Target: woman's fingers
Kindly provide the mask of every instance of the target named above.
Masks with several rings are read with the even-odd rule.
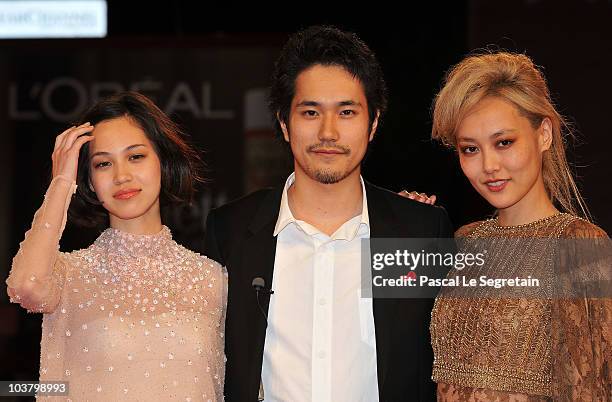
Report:
[[[414,192],[409,192],[406,190],[402,190],[402,191],[398,193],[400,195],[406,198],[414,199]]]
[[[95,128],[88,123],[78,127],[73,130],[67,134],[62,148],[66,151],[69,151],[77,138],[84,134],[88,134]]]
[[[422,203],[424,203],[432,205],[434,204],[436,200],[436,196],[432,195],[431,197],[427,196],[427,194],[414,191],[411,191],[403,190],[398,194],[406,198],[412,199]]]
[[[83,144],[94,139],[93,135],[84,134],[75,139],[69,151],[74,151],[78,154]]]
[[[62,142],[65,137],[66,132],[67,133],[76,127],[77,126],[71,126],[63,132],[57,136],[55,140],[54,151],[56,151],[60,146]]]
[[[95,128],[88,122],[76,127],[72,127],[65,131],[56,138],[56,144],[52,155],[53,167],[53,176],[62,175],[75,180],[77,172],[79,151],[84,143],[90,141],[94,138],[91,131]]]
[[[58,148],[60,150],[67,148],[67,146],[71,145],[71,141],[69,144],[68,140],[72,134],[73,134],[77,131],[81,130],[86,127],[90,127],[91,126],[89,122],[87,122],[78,126],[74,126],[67,130],[61,134],[60,133],[61,139]]]
[[[66,141],[67,136],[74,130],[81,126],[74,126],[60,134],[59,139],[59,143],[57,147],[58,152],[59,151],[63,148]]]

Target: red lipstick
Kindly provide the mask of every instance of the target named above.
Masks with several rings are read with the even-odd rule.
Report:
[[[117,199],[128,199],[138,195],[141,190],[139,189],[123,189],[113,194],[113,197]]]

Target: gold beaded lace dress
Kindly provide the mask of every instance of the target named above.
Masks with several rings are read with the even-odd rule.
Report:
[[[68,381],[69,396],[60,397],[39,397],[38,400],[95,401],[216,401],[223,400],[225,358],[224,353],[224,320],[227,292],[227,273],[217,262],[183,248],[173,240],[170,230],[165,225],[159,233],[151,235],[133,235],[111,228],[106,229],[88,249],[65,253],[58,251],[70,199],[76,188],[74,183],[59,175],[53,180],[16,256],[7,283],[11,301],[21,303],[29,312],[44,312],[40,364],[40,381]],[[20,290],[36,286],[44,296],[34,299],[20,296]]]
[[[575,297],[571,298],[531,297],[449,297],[448,289],[443,289],[435,301],[430,328],[434,353],[433,380],[438,383],[438,401],[496,401],[500,402],[521,401],[611,401],[612,339],[612,304],[609,298]],[[550,266],[549,251],[545,249],[549,239],[607,239],[607,235],[597,226],[568,214],[561,213],[529,224],[511,227],[499,226],[496,219],[472,223],[459,229],[455,235],[464,242],[462,248],[483,239],[488,240],[487,263],[477,275],[485,274],[501,276],[515,267],[520,271],[536,272],[538,267]],[[610,265],[609,260],[602,269],[609,279]]]

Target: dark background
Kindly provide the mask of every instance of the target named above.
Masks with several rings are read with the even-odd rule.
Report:
[[[609,121],[612,87],[609,75],[612,59],[612,0],[570,1],[541,0],[505,1],[472,0],[433,4],[405,3],[401,10],[381,8],[375,2],[366,5],[346,4],[332,10],[329,5],[287,3],[284,8],[246,9],[234,4],[225,8],[180,1],[154,3],[108,1],[108,38],[96,40],[0,41],[0,74],[21,82],[34,82],[40,77],[50,77],[68,64],[81,78],[89,73],[82,68],[92,68],[96,76],[119,81],[136,79],[149,68],[160,73],[157,78],[177,81],[184,75],[200,80],[199,72],[240,88],[241,70],[267,77],[275,58],[290,33],[312,24],[331,24],[357,33],[375,51],[384,69],[390,93],[390,107],[366,161],[363,174],[367,180],[395,191],[406,189],[438,194],[438,203],[446,207],[456,227],[489,216],[493,212],[462,176],[454,153],[429,140],[431,124],[430,105],[446,70],[469,52],[484,47],[524,52],[542,66],[560,112],[571,119],[576,129],[576,140],[568,140],[568,154],[576,172],[579,184],[596,223],[612,234],[610,163],[612,140]],[[0,264],[2,277],[7,277],[11,261],[47,186],[53,138],[69,124],[42,118],[35,122],[11,121],[4,109],[0,123],[0,199]],[[202,202],[197,213],[176,216],[168,222],[177,240],[197,250],[204,230],[203,219],[209,208],[246,192],[243,175],[249,174],[242,127],[229,133],[227,127],[203,124],[184,112],[172,114],[204,149],[210,183],[202,189]],[[20,308],[8,304],[3,285],[0,290],[0,380],[37,380],[41,316],[23,312]],[[63,252],[87,246],[98,234],[68,226],[62,241]],[[255,56],[235,60],[235,69],[214,69],[215,60],[226,60],[234,51],[244,55],[252,51]],[[232,92],[216,85],[215,98],[221,105],[240,107],[240,102],[233,103]],[[117,68],[123,61],[104,63],[105,57],[134,58],[126,71]],[[134,66],[141,56],[158,64]],[[291,167],[286,159],[274,167],[285,171]],[[167,100],[168,92],[160,91],[158,102]],[[80,57],[91,57],[91,62],[76,59]],[[211,130],[222,134],[211,138]],[[204,64],[209,56],[213,65]],[[8,91],[5,81],[1,91]]]

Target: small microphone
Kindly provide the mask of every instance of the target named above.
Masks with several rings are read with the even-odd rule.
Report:
[[[256,291],[261,291],[265,286],[265,281],[263,278],[259,277],[255,277],[252,282],[252,286],[254,287]]]
[[[274,291],[265,289],[265,280],[261,277],[255,277],[252,281],[252,285],[256,292],[256,298],[257,304],[266,322],[266,327],[267,325],[267,315],[260,303],[259,295],[262,291],[270,295],[274,293]]]
[[[265,280],[261,277],[255,277],[252,282],[252,285],[256,292],[264,291],[266,293],[271,294],[269,295],[274,294],[274,291],[270,289],[271,290],[265,290]]]

